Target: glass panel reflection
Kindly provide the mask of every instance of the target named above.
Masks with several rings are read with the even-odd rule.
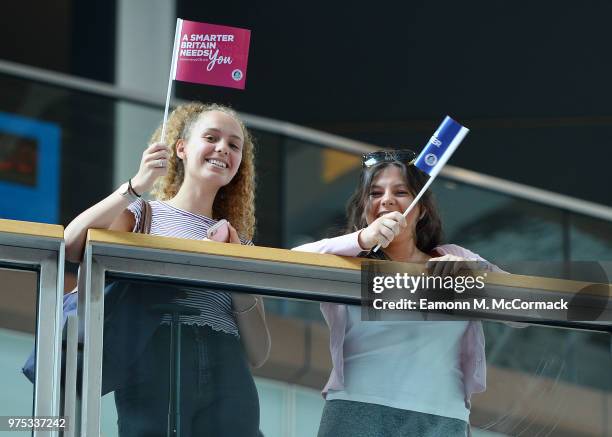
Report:
[[[472,423],[480,428],[510,436],[521,435],[590,436],[609,435],[610,413],[609,403],[612,395],[612,375],[609,370],[612,366],[611,339],[610,334],[532,326],[522,329],[514,329],[498,323],[486,323],[488,371],[488,387],[485,393],[475,396],[472,411]]]
[[[465,247],[489,259],[503,261],[533,260],[562,261],[564,252],[563,239],[563,215],[562,211],[509,196],[441,178],[432,185],[442,216],[446,241]]]
[[[536,326],[516,328],[497,322],[484,322],[487,363],[487,391],[473,396],[470,417],[474,436],[558,435],[563,436],[604,435],[610,419],[606,406],[612,396],[612,376],[609,371],[612,365],[610,334]],[[316,436],[325,403],[320,392],[330,376],[329,330],[319,314],[319,303],[277,298],[266,298],[266,317],[272,340],[270,356],[261,368],[247,370],[254,378],[259,411],[255,405],[230,406],[233,420],[244,420],[256,412],[260,431],[267,437]],[[184,323],[182,330],[181,422],[184,430],[199,426],[201,432],[214,424],[196,419],[207,411],[215,411],[216,420],[222,420],[222,404],[239,393],[244,403],[244,390],[250,383],[245,369],[235,373],[235,364],[244,351],[240,341],[225,333]],[[150,346],[150,357],[133,365],[131,372],[140,372],[149,376],[137,383],[128,382],[129,389],[105,396],[102,405],[102,430],[104,436],[127,435],[140,414],[155,414],[159,435],[165,435],[168,413],[171,350],[169,338],[171,329],[167,325],[156,330]],[[132,415],[124,432],[117,432],[117,405]],[[234,358],[224,359],[216,355],[220,352]],[[227,338],[229,342],[219,342],[217,338]],[[223,375],[232,374],[230,383]],[[213,435],[234,435],[228,432]]]
[[[35,344],[34,336],[36,325],[37,281],[37,274],[33,272],[7,269],[0,269],[0,280],[1,286],[0,297],[0,358],[0,415],[7,416],[30,416],[33,411],[33,386],[21,372],[22,366],[34,348]],[[15,435],[30,435],[27,431],[10,434]]]
[[[570,230],[571,252],[571,256],[573,260],[583,260],[612,261],[612,223],[607,221],[575,214],[572,214],[570,220],[571,226]]]
[[[110,400],[103,401],[103,426],[107,431],[121,436],[142,435],[166,435],[166,429],[180,429],[183,435],[227,435],[258,436],[260,416],[259,399],[250,366],[256,365],[262,348],[266,348],[265,331],[258,335],[258,307],[252,307],[247,311],[236,311],[236,300],[245,296],[195,287],[176,287],[151,283],[129,283],[125,281],[113,281],[106,289],[104,334],[103,379],[103,393],[114,391],[114,412]],[[288,368],[280,359],[276,366]],[[114,413],[117,417],[116,426],[112,426]]]

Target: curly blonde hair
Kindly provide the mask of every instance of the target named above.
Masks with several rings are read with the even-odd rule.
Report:
[[[157,200],[168,200],[174,197],[183,183],[185,172],[183,161],[177,157],[176,146],[179,139],[187,139],[193,126],[202,114],[212,111],[220,111],[234,118],[241,127],[244,139],[241,164],[236,174],[229,184],[220,188],[213,203],[213,219],[226,218],[243,238],[252,239],[255,231],[255,185],[254,146],[253,139],[246,127],[235,111],[228,107],[217,104],[205,104],[198,102],[193,102],[177,106],[169,116],[167,121],[165,142],[171,150],[167,165],[168,170],[165,176],[158,179],[152,192]],[[159,126],[152,135],[150,143],[160,142],[162,126]]]

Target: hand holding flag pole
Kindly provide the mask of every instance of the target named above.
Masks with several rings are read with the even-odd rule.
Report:
[[[403,214],[405,218],[415,206],[434,180],[437,175],[470,130],[458,123],[447,115],[444,120],[416,159],[414,165],[421,170],[429,175],[429,179],[411,203]],[[379,250],[381,246],[379,243],[373,250],[374,253]]]

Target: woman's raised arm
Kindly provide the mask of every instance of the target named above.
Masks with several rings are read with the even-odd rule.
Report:
[[[130,211],[126,209],[135,196],[127,194],[126,183],[117,190],[76,217],[65,229],[65,250],[67,260],[73,262],[80,262],[82,258],[87,231],[91,228],[100,229],[110,229],[132,231],[134,224],[134,218]],[[140,195],[150,190],[155,180],[167,172],[168,148],[162,144],[153,144],[144,151],[138,173],[131,180],[133,191]]]

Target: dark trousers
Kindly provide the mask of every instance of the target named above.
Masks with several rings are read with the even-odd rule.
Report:
[[[247,363],[241,342],[236,336],[213,330],[207,326],[183,325],[182,330],[181,422],[182,436],[215,437],[229,436],[254,437],[259,436],[259,401],[253,378]],[[152,348],[154,354],[143,354],[156,357],[154,362],[137,362],[134,371],[150,366],[153,370],[153,379],[115,390],[115,400],[118,416],[119,437],[165,437],[167,429],[169,381],[170,327],[162,324],[146,348]]]

